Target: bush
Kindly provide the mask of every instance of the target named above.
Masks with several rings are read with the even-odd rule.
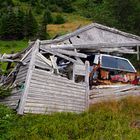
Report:
[[[54,23],[57,24],[61,24],[65,23],[65,19],[62,17],[64,16],[58,15],[55,17],[55,19]]]
[[[9,109],[9,108],[4,106],[0,104],[0,140],[7,140],[12,138],[10,138],[11,132],[10,134],[11,130],[9,130],[13,128],[13,125],[15,125],[17,116],[16,115],[13,110]]]
[[[10,95],[11,93],[11,89],[7,88],[9,89],[5,89],[2,85],[0,88],[0,99],[2,99]]]

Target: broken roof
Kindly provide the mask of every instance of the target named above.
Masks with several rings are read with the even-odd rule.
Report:
[[[64,42],[63,43],[76,45],[85,44],[95,44],[99,43],[104,44],[118,44],[119,42],[120,46],[122,44],[126,46],[133,46],[140,45],[140,37],[135,35],[118,30],[114,28],[111,28],[97,23],[93,23],[91,24],[78,29],[75,31],[71,33],[69,33],[65,35],[58,37],[56,39],[44,41],[40,42],[43,44],[47,44],[60,43]]]

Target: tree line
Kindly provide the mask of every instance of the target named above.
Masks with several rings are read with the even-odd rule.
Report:
[[[32,13],[32,11],[30,10],[25,13],[19,9],[15,12],[12,8],[10,8],[2,14],[0,21],[1,25],[0,23],[0,39],[5,40],[19,40],[25,38],[29,38],[33,37],[37,34],[38,28],[38,24]]]
[[[20,5],[15,5],[15,3],[11,0],[4,0],[6,1],[0,0],[0,40],[13,40],[30,39],[34,39],[38,38],[41,39],[45,39],[49,38],[49,34],[47,32],[47,25],[51,23],[57,24],[61,24],[65,22],[65,19],[59,14],[58,13],[55,17],[51,15],[52,11],[52,10],[49,9],[54,9],[51,6],[56,4],[58,6],[60,2],[56,0],[52,1],[46,0],[16,0],[28,4],[27,10],[24,10],[26,9],[20,7]],[[42,20],[38,21],[36,20],[35,14],[39,14],[39,16],[38,17]],[[67,0],[62,0],[62,2],[65,1],[69,1]]]
[[[37,39],[35,38],[46,39],[48,36],[47,29],[47,25],[51,23],[58,24],[64,23],[65,19],[59,14],[55,17],[51,16],[53,12],[57,13],[66,12],[66,13],[70,13],[75,12],[73,13],[79,14],[96,22],[120,29],[125,31],[139,35],[140,35],[140,1],[138,0],[102,0],[13,0],[0,0],[0,39],[3,40],[13,40],[17,39],[18,40],[26,38],[27,39]],[[40,17],[38,18],[42,20],[36,20],[37,18],[35,17]]]
[[[80,0],[79,1],[80,3],[78,5],[81,10],[81,14],[86,17],[92,19],[92,20],[100,23],[103,24],[117,28],[125,31],[139,35],[140,35],[140,1],[138,0],[83,0],[80,2]]]

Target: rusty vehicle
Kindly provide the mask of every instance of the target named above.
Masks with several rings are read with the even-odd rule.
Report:
[[[97,82],[95,82],[97,85],[102,84],[113,84],[118,83],[122,84],[129,83],[136,84],[139,82],[133,82],[136,80],[137,72],[133,65],[131,63],[128,59],[122,57],[114,56],[106,54],[91,54],[93,55],[89,55],[87,59],[90,63],[91,70],[93,70],[92,80]],[[97,65],[100,65],[98,69],[96,70],[94,70]]]

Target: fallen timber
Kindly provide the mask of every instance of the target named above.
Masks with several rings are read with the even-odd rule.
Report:
[[[103,86],[96,87],[91,90],[90,89],[89,97],[90,99],[89,98],[90,105],[94,104],[98,102],[103,102],[113,100],[117,100],[130,96],[140,96],[140,86],[128,85],[119,85],[112,87],[107,86],[101,87]]]

